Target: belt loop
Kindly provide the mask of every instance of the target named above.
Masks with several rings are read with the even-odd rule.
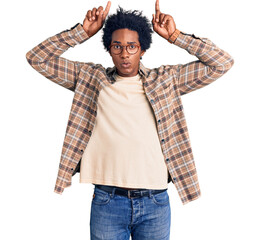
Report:
[[[116,187],[113,187],[112,190],[111,197],[113,198],[115,193]]]
[[[147,190],[149,191],[149,198],[151,198],[151,193],[152,195],[151,190],[152,189]]]
[[[128,196],[129,199],[131,196],[130,194],[130,190],[127,190]]]

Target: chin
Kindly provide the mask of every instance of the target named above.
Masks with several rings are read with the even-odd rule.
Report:
[[[119,75],[122,75],[126,77],[133,74],[132,73],[131,71],[120,71]]]

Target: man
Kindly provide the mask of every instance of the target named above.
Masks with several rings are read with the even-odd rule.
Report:
[[[220,77],[232,67],[234,61],[230,55],[219,48],[209,40],[184,33],[178,30],[172,16],[160,12],[159,0],[156,0],[152,23],[153,30],[168,42],[184,49],[199,59],[188,64],[164,65],[153,69],[145,68],[140,60],[150,46],[152,29],[148,19],[136,11],[125,11],[121,8],[106,20],[111,5],[109,1],[104,11],[102,6],[88,11],[82,25],[78,24],[72,28],[47,39],[28,52],[26,56],[32,67],[52,81],[75,92],[63,146],[57,179],[54,192],[61,194],[66,187],[70,186],[72,177],[76,172],[80,172],[80,182],[95,184],[91,208],[90,225],[91,239],[129,239],[130,234],[133,240],[169,239],[171,214],[167,185],[171,181],[176,187],[182,203],[185,204],[200,197],[200,189],[182,105],[181,96],[211,83]],[[104,26],[102,40],[114,63],[114,68],[105,68],[99,64],[71,61],[59,56],[69,48],[84,42],[98,32]]]

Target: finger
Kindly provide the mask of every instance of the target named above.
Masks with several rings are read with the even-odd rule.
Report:
[[[101,11],[100,9],[100,13],[98,17],[97,15],[97,21],[100,26],[102,26],[103,20],[103,12],[104,14],[103,8]]]
[[[162,23],[163,25],[167,23],[167,21],[169,21],[171,17],[169,15],[165,15],[163,19],[162,18]]]
[[[152,14],[153,17],[152,22],[154,28],[156,24],[157,24],[155,18],[155,14]]]
[[[93,8],[92,13],[92,20],[95,20],[96,16],[96,13],[97,9],[95,8]]]
[[[153,18],[152,19],[152,23],[154,26],[155,22],[155,18],[154,14],[152,14]]]
[[[92,21],[91,14],[91,10],[88,10],[87,15],[88,20],[91,21]]]
[[[155,18],[156,22],[159,22],[159,17],[160,11],[159,4],[159,0],[156,0],[155,7],[156,20]]]
[[[160,12],[159,1],[160,0],[156,0],[155,7],[155,12],[159,12],[158,11]]]
[[[109,11],[111,6],[111,2],[109,0],[108,2],[104,12],[103,13],[103,19],[104,21]]]
[[[160,26],[163,26],[163,19],[165,15],[166,14],[161,13],[159,17],[160,21]]]
[[[101,5],[97,10],[96,15],[99,15],[101,11],[102,9],[103,11],[103,7]]]
[[[158,23],[156,23],[155,18],[155,14],[151,14],[153,15],[152,23],[153,25],[153,29],[156,31],[158,27]]]

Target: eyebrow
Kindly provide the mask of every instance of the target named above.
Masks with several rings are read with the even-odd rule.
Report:
[[[113,41],[113,43],[120,43],[121,45],[121,42],[119,41]],[[137,42],[127,42],[127,44],[132,44]]]

